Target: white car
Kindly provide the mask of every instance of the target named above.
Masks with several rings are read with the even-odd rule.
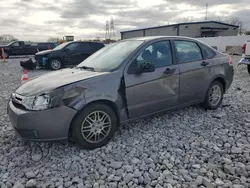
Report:
[[[248,41],[247,41],[243,44],[242,49],[243,54],[242,55],[242,59],[239,61],[238,65],[243,64],[243,65],[247,65],[249,75],[250,73],[250,40]]]

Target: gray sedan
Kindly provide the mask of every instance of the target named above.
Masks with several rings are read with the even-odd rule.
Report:
[[[197,104],[201,104],[204,108],[212,110],[217,108],[221,105],[224,94],[231,84],[233,79],[233,69],[231,57],[221,53],[201,42],[194,39],[182,37],[144,37],[121,41],[103,48],[85,60],[75,68],[69,68],[49,73],[33,79],[21,85],[12,95],[8,105],[8,113],[14,128],[21,137],[30,140],[44,141],[66,139],[70,136],[80,147],[92,149],[103,146],[109,142],[120,124],[158,113]]]

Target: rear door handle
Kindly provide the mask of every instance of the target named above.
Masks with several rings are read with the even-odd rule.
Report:
[[[209,65],[209,62],[203,61],[201,64],[201,66],[205,66]]]
[[[167,75],[174,73],[176,69],[176,67],[174,68],[168,68],[162,73],[167,74],[169,74]]]

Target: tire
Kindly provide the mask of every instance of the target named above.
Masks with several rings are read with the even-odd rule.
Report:
[[[247,65],[248,72],[250,75],[250,65]]]
[[[53,70],[57,70],[61,69],[63,65],[61,60],[56,58],[52,58],[54,59],[50,59],[49,62],[49,69]]]
[[[104,104],[99,103],[95,103],[88,106],[81,111],[73,121],[71,125],[71,134],[72,138],[75,142],[80,148],[89,149],[93,149],[104,146],[105,145],[111,140],[118,126],[118,123],[116,115],[112,108]],[[99,117],[102,117],[98,119],[100,119],[104,118],[105,120],[103,122],[100,120],[101,123],[106,122],[110,122],[110,124],[106,123],[102,125],[98,124],[98,120],[96,125],[93,125],[94,124],[92,120],[97,118],[94,118],[97,111],[99,112]],[[104,135],[105,131],[100,131],[100,129],[104,129],[107,133],[105,137]],[[103,115],[106,113],[107,117]],[[94,129],[98,129],[99,130],[97,131]],[[99,141],[98,138],[98,134],[99,136]],[[98,128],[98,126],[102,127]],[[104,125],[106,128],[103,127]]]
[[[216,81],[214,81],[209,87],[208,91],[207,91],[205,99],[203,104],[202,105],[205,109],[212,110],[214,110],[218,108],[221,104],[223,99],[224,91],[223,87],[221,83],[222,82]],[[214,96],[218,96],[213,98],[218,100],[211,101],[211,94],[213,89],[214,91],[214,92],[218,90],[218,95],[214,95]],[[218,98],[219,96],[220,98]]]

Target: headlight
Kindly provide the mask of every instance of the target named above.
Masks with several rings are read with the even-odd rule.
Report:
[[[82,94],[85,89],[86,88],[75,87],[73,87],[65,91],[64,90],[63,88],[55,90],[49,93],[41,94],[41,95],[25,97],[22,101],[22,105],[28,110],[32,110],[36,111],[40,110],[44,110],[57,107],[61,105],[61,104],[68,105],[75,100]]]
[[[45,94],[43,95],[27,97],[22,101],[22,103],[25,107],[26,109],[31,110],[44,110],[50,108],[51,100],[51,96],[47,95],[49,94]]]

